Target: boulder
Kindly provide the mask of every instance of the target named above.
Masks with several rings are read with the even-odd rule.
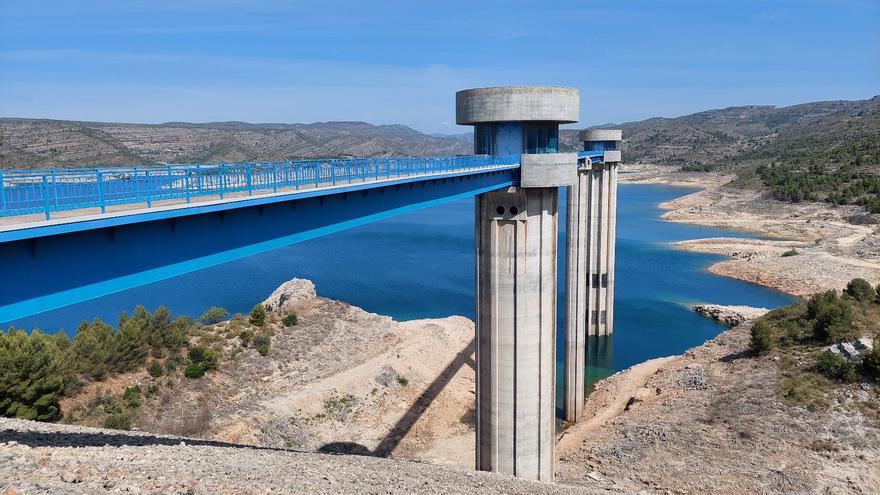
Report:
[[[262,303],[267,311],[278,311],[288,309],[292,309],[292,305],[298,301],[313,299],[317,297],[314,283],[309,280],[303,279],[295,278],[286,282],[280,286]]]

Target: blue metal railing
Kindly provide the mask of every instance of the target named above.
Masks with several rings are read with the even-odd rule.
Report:
[[[461,171],[502,166],[518,167],[519,155],[501,156],[474,155],[470,156],[369,158],[349,158],[271,162],[249,162],[198,164],[181,164],[154,166],[43,170],[0,170],[0,217],[41,213],[49,220],[53,211],[98,207],[103,214],[108,206],[142,203],[151,208],[156,201],[184,199],[188,204],[192,198],[203,196],[218,196],[222,199],[231,194],[277,193],[280,189],[294,190],[399,177]]]

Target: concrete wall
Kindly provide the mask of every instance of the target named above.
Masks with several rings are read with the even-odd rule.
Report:
[[[559,87],[492,87],[463,90],[456,93],[456,123],[460,125],[470,125],[487,122],[504,122],[547,121],[563,123],[577,122],[579,115],[579,94],[576,89]]]
[[[521,187],[560,187],[572,185],[576,181],[577,167],[577,153],[553,153],[551,154],[521,154],[520,171],[521,176],[520,183]]]
[[[589,129],[587,130],[583,130],[579,133],[580,141],[622,141],[622,130],[594,129]]]

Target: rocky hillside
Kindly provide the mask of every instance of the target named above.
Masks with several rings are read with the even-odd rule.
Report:
[[[79,166],[259,160],[273,160],[335,156],[448,155],[472,153],[472,143],[464,136],[435,136],[424,134],[402,125],[372,125],[361,122],[335,122],[304,124],[251,124],[239,122],[227,122],[202,124],[174,123],[151,125],[20,119],[0,119],[0,168],[34,168]]]
[[[625,161],[680,166],[690,164],[704,164],[730,166],[748,163],[761,159],[780,159],[784,153],[811,152],[830,148],[862,139],[880,137],[880,95],[868,100],[815,102],[786,107],[762,106],[733,107],[697,113],[674,118],[653,118],[641,121],[599,126],[624,129],[624,155]],[[568,130],[561,137],[564,145],[570,149],[578,148],[577,133]]]

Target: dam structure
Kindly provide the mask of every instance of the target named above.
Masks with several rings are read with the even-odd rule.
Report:
[[[575,182],[568,188],[567,203],[567,230],[564,362],[564,391],[563,414],[566,421],[576,421],[582,416],[585,397],[584,371],[587,339],[596,336],[609,336],[613,333],[614,281],[618,166],[621,160],[620,144],[622,140],[622,130],[592,130],[580,131],[580,139],[584,144],[584,153],[602,153],[601,159],[586,157],[580,159]]]
[[[586,336],[611,334],[613,323],[614,224],[620,131],[584,131],[582,151],[560,154],[559,125],[578,121],[580,96],[576,89],[556,87],[496,87],[462,90],[455,94],[456,123],[475,127],[473,156],[351,158],[25,170],[0,170],[0,326],[33,315],[214,266],[397,215],[466,198],[475,197],[476,407],[476,468],[545,481],[554,480],[555,442],[558,216],[559,187],[568,187],[568,204],[565,277],[565,416],[577,417],[583,409]]]

